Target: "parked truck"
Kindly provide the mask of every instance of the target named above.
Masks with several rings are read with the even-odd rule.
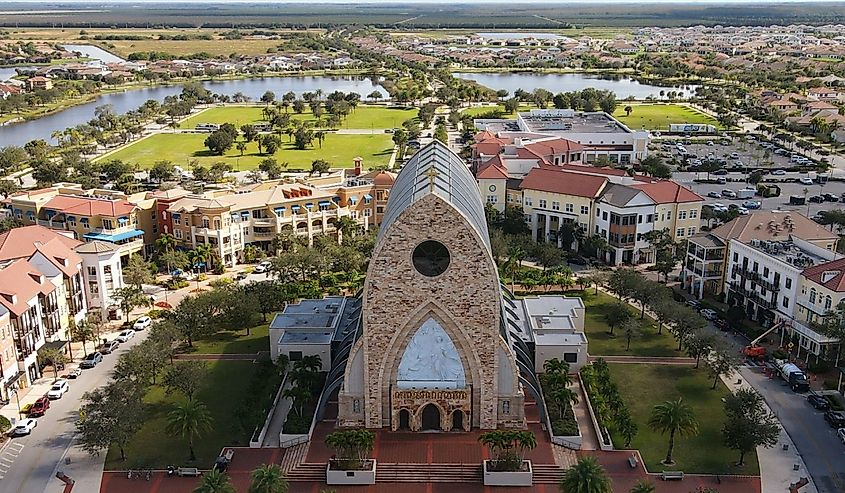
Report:
[[[739,199],[749,199],[754,197],[756,193],[756,189],[750,188],[744,188],[736,191],[737,197]]]
[[[791,363],[778,360],[776,363],[780,375],[789,385],[794,392],[805,392],[809,390],[809,383],[803,371],[797,366]]]
[[[669,124],[669,131],[673,133],[695,133],[714,134],[718,131],[714,125],[682,123],[680,124]]]

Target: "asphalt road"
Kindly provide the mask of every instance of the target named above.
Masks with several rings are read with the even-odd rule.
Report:
[[[762,373],[761,368],[755,366],[741,367],[740,372],[749,384],[762,395],[793,441],[817,487],[819,493],[845,493],[845,446],[836,435],[835,430],[824,421],[822,412],[816,411],[806,400],[806,394],[797,394],[791,391],[783,380],[779,378],[770,379]],[[712,323],[708,323],[709,329],[738,353],[748,342],[744,337],[719,331]]]
[[[845,447],[837,437],[834,431],[823,418],[823,413],[814,409],[807,401],[805,395],[794,394],[782,379],[768,379],[759,368],[742,368],[741,372],[743,376],[763,396],[775,415],[779,418],[784,428],[790,436],[804,460],[805,464],[815,483],[819,493],[842,493],[845,489]]]
[[[52,401],[50,407],[45,416],[38,418],[38,425],[29,436],[11,438],[11,443],[0,457],[0,462],[9,468],[0,482],[0,493],[44,493],[71,444],[75,433],[75,422],[78,418],[79,404],[84,393],[104,385],[109,381],[119,355],[146,338],[147,330],[139,333],[127,343],[121,345],[115,353],[104,356],[104,360],[93,369],[87,369],[75,380],[70,380],[70,389],[61,399]],[[77,363],[70,363],[67,368],[75,367]]]

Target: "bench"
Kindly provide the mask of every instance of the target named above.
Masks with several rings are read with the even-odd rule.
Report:
[[[629,456],[627,460],[629,464],[629,465],[632,469],[637,467],[638,463],[638,460],[635,454],[631,454],[631,456]]]
[[[192,467],[179,467],[176,472],[178,476],[183,477],[187,476],[190,477],[198,477],[202,474],[198,468]]]
[[[661,476],[664,481],[669,480],[683,480],[685,474],[681,471],[662,471]]]

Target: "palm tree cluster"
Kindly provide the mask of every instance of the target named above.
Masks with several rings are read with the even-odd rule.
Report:
[[[605,444],[609,442],[608,428],[614,428],[625,440],[624,446],[628,447],[638,431],[637,424],[633,421],[632,417],[623,400],[616,384],[611,377],[609,367],[604,359],[600,358],[581,369],[581,377],[600,426],[603,440]]]
[[[275,464],[263,464],[251,472],[251,482],[247,492],[250,493],[287,493],[289,487],[288,483],[280,466]],[[226,473],[216,469],[215,468],[202,476],[199,485],[192,490],[192,493],[236,493],[237,490],[233,486],[229,477]]]
[[[540,381],[546,405],[546,409],[555,435],[562,436],[573,436],[578,434],[578,430],[574,412],[573,405],[578,402],[578,395],[570,387],[572,379],[569,373],[570,368],[569,364],[556,358],[552,358],[543,364],[544,372],[540,377]]]
[[[491,456],[489,470],[496,471],[519,471],[522,467],[525,452],[535,448],[537,444],[536,437],[531,431],[521,430],[495,430],[486,432],[480,435],[479,442],[488,447]]]
[[[328,447],[335,451],[336,459],[331,463],[341,470],[348,470],[365,469],[371,452],[374,446],[375,436],[372,431],[361,429],[351,429],[349,430],[341,430],[333,432],[326,437],[325,442]]]
[[[579,459],[576,464],[569,468],[564,475],[559,485],[561,493],[613,493],[611,481],[603,467],[599,464],[595,458],[591,456],[586,456]],[[651,493],[653,487],[651,491],[636,491],[638,493]],[[631,490],[631,493],[635,492],[635,490]]]

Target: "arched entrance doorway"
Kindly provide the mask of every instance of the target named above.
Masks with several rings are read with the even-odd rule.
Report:
[[[452,417],[452,431],[463,431],[463,412],[459,410],[453,412]]]
[[[440,410],[433,404],[427,404],[422,411],[422,417],[421,430],[441,430],[440,415]]]
[[[406,409],[401,409],[398,416],[399,418],[398,430],[410,430],[410,412]]]

